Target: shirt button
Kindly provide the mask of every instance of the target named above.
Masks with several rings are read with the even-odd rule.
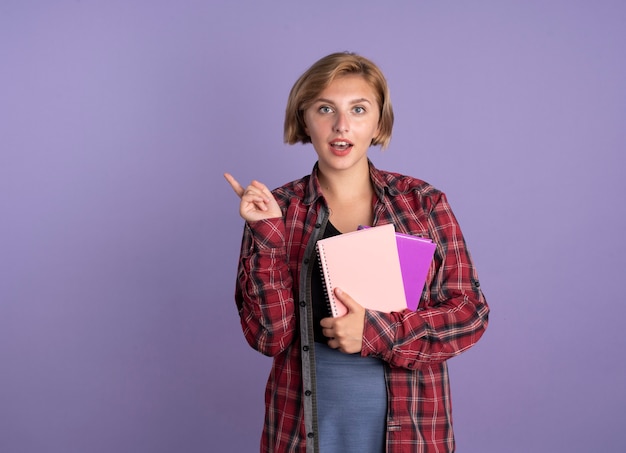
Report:
[[[310,431],[307,435],[308,438],[312,438],[314,437],[314,433],[311,432]]]
[[[312,392],[310,390],[306,390],[305,392],[305,396],[311,396]]]
[[[301,307],[305,307],[306,306],[306,302],[304,301],[300,301],[300,305]]]
[[[316,223],[315,226],[315,228],[321,228],[321,223]]]
[[[307,258],[304,259],[304,264],[307,265],[309,263],[309,259]]]
[[[303,348],[303,351],[307,352],[305,351],[309,351],[309,346],[305,345],[306,346],[303,346],[302,350]]]

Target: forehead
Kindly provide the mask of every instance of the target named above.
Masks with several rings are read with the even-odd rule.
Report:
[[[318,97],[331,100],[338,99],[364,99],[373,103],[377,101],[377,95],[374,87],[364,76],[356,74],[350,74],[337,77],[326,86],[320,93]]]

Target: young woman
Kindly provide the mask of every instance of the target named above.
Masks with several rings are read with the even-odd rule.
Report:
[[[245,221],[235,296],[245,338],[253,348],[274,359],[266,390],[266,413],[261,452],[381,453],[386,452],[454,452],[450,396],[446,360],[463,352],[478,341],[487,325],[489,311],[461,231],[444,194],[422,180],[376,169],[368,159],[368,149],[373,145],[388,146],[394,118],[387,85],[381,70],[366,58],[350,53],[334,53],[316,62],[300,77],[291,90],[286,111],[284,138],[287,143],[311,143],[318,157],[311,174],[272,191],[256,180],[244,188],[229,174],[224,175],[240,198],[240,214]],[[418,310],[386,313],[365,309],[347,293],[337,289],[336,296],[348,309],[346,316],[330,318],[314,249],[318,239],[356,230],[359,225],[379,225],[393,223],[397,231],[431,238],[438,245]]]

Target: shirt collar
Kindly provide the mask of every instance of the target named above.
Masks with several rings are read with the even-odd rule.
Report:
[[[400,191],[394,181],[398,178],[392,174],[379,171],[368,158],[370,177],[376,194],[379,200],[384,200],[386,193],[395,194],[402,192]],[[303,201],[305,205],[309,205],[313,203],[322,196],[321,188],[318,177],[318,163],[316,162],[314,166],[308,182],[305,196]]]

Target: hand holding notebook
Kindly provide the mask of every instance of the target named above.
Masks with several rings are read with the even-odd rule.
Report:
[[[320,321],[323,335],[328,338],[327,342],[328,346],[332,348],[348,354],[358,353],[362,350],[365,313],[365,308],[353,299],[350,295],[339,288],[335,288],[334,295],[347,309],[347,313],[340,317],[331,317],[325,318]]]

